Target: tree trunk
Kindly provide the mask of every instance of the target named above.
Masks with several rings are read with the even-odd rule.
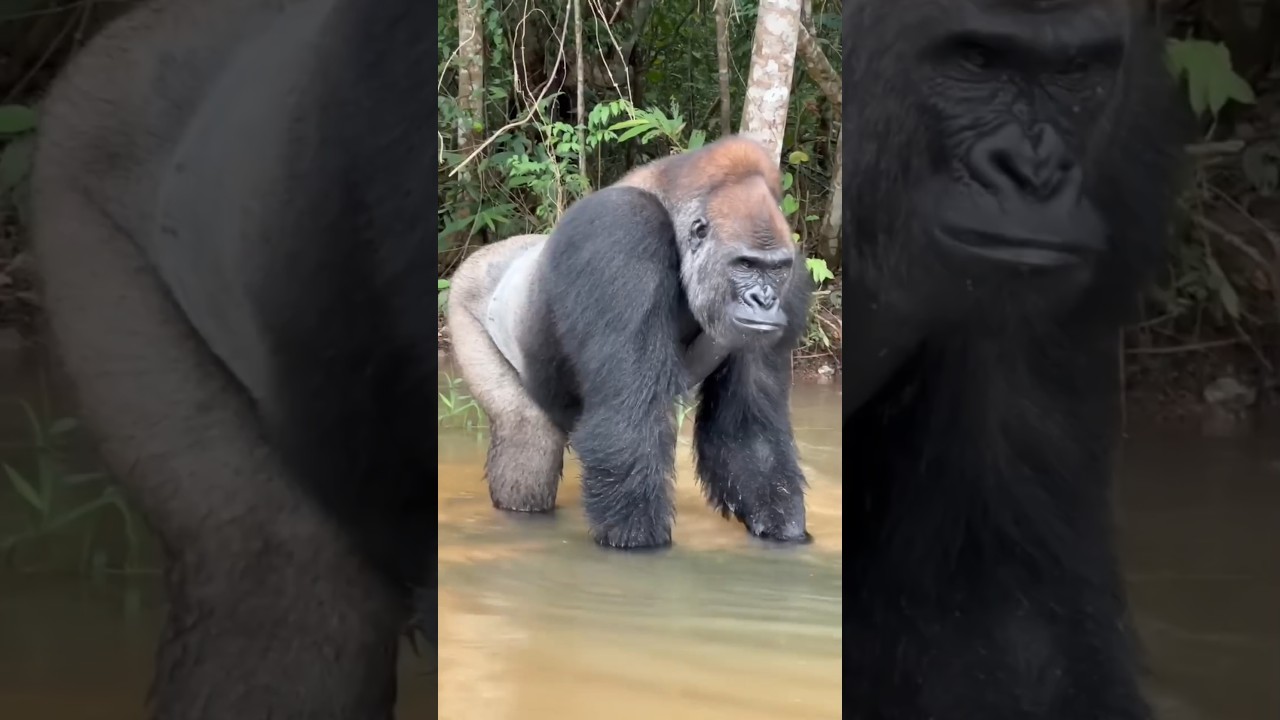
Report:
[[[790,91],[792,83],[800,22],[801,0],[760,0],[749,76],[740,131],[763,142],[780,161],[787,117]]]
[[[573,7],[575,29],[577,126],[579,145],[579,172],[584,178],[588,176],[588,171],[586,153],[586,126],[584,65],[582,4],[581,0],[574,0]]]
[[[843,185],[842,166],[843,128],[842,124],[838,137],[835,153],[831,162],[830,202],[819,231],[820,239],[825,245],[824,254],[831,268],[838,268],[841,255],[842,203]]]
[[[818,45],[816,38],[808,27],[802,22],[799,27],[797,47],[797,52],[803,61],[809,77],[817,85],[833,108],[835,117],[841,117],[842,99],[842,83],[840,77]]]
[[[716,35],[718,66],[720,118],[722,135],[728,135],[732,133],[730,82],[728,29],[728,13],[727,6],[730,0],[716,0],[715,5]]]
[[[458,105],[460,112],[457,131],[458,150],[468,152],[478,144],[483,135],[484,115],[484,79],[483,75],[484,57],[482,6],[481,0],[458,0],[458,12],[459,42],[457,55],[458,65]]]

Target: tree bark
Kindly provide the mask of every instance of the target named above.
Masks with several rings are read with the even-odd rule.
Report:
[[[816,38],[806,24],[801,23],[799,27],[797,47],[797,53],[803,61],[809,77],[817,85],[833,108],[835,117],[840,117],[842,106],[842,80],[818,45]]]
[[[573,7],[575,30],[576,78],[577,132],[579,144],[579,173],[586,178],[588,171],[586,153],[586,127],[584,63],[582,5],[581,0],[574,0]]]
[[[732,111],[730,89],[729,49],[728,34],[728,13],[727,6],[730,0],[716,0],[715,5],[716,35],[718,66],[720,118],[722,135],[729,135],[732,131]]]
[[[780,161],[786,125],[790,90],[792,82],[800,22],[801,0],[760,0],[750,71],[746,92],[740,132],[761,141]]]
[[[831,174],[830,199],[826,215],[823,219],[819,232],[820,238],[825,244],[825,256],[832,268],[838,267],[841,249],[843,174],[842,153],[843,145],[843,126],[842,124],[838,137],[835,153],[831,162]]]
[[[466,152],[478,144],[483,135],[484,115],[484,79],[483,75],[484,47],[482,32],[483,25],[482,18],[483,7],[480,0],[458,0],[458,13],[459,41],[457,57],[458,63],[458,105],[460,113],[457,138],[459,150]]]

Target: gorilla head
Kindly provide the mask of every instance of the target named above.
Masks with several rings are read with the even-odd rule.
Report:
[[[1097,292],[1101,286],[1132,287],[1136,274],[1149,268],[1158,256],[1169,196],[1168,134],[1161,134],[1161,106],[1168,102],[1158,39],[1133,18],[1129,3],[1113,0],[1066,2],[1059,0],[959,0],[955,2],[902,2],[890,13],[880,2],[863,2],[852,12],[857,30],[850,41],[853,130],[858,166],[846,181],[850,185],[856,262],[870,262],[894,288],[931,288],[927,313],[991,328],[1016,320],[1055,317],[1116,299]]]
[[[789,226],[780,209],[781,179],[777,164],[760,144],[742,136],[731,136],[693,152],[664,159],[627,174],[617,185],[640,187],[658,195],[671,217],[681,255],[681,279],[693,315],[703,330],[716,343],[731,347],[776,340],[789,321],[781,301],[791,283],[799,281],[794,267],[799,247],[792,240]]]

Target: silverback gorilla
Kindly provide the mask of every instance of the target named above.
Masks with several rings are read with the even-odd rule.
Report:
[[[812,287],[780,209],[780,170],[766,151],[751,139],[728,137],[701,149],[648,164],[573,204],[549,236],[521,236],[491,245],[470,256],[452,277],[449,323],[461,372],[490,421],[491,436],[486,473],[493,505],[510,511],[547,512],[555,506],[566,440],[581,459],[584,505],[592,537],[603,545],[621,548],[659,547],[670,543],[674,510],[671,486],[675,452],[674,402],[683,391],[702,380],[694,443],[697,473],[709,501],[726,516],[732,514],[755,536],[782,541],[805,541],[804,477],[799,467],[789,418],[790,354],[804,328]]]
[[[434,597],[434,490],[430,438],[435,400],[432,276],[434,269],[434,99],[423,84],[433,66],[434,5],[416,0],[170,0],[145,4],[105,29],[69,66],[46,98],[34,178],[35,241],[53,337],[104,455],[154,527],[165,549],[169,607],[152,698],[155,716],[168,719],[282,718],[387,720],[395,711],[397,653],[415,587]]]
[[[846,127],[853,137],[845,184],[845,319],[854,340],[845,353],[845,449],[855,468],[846,505],[848,701],[857,720],[1138,720],[1152,717],[1138,687],[1136,651],[1111,537],[1108,490],[1116,423],[1118,334],[1126,312],[1160,263],[1180,167],[1175,96],[1163,63],[1161,43],[1129,1],[863,0],[844,4]]]

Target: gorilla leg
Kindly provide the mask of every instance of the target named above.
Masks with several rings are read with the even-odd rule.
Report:
[[[75,188],[75,164],[65,168],[48,152],[36,167],[36,215],[43,231],[36,251],[41,261],[43,294],[62,362],[73,383],[85,421],[94,428],[107,462],[156,532],[166,552],[165,580],[170,602],[159,650],[152,702],[154,717],[166,720],[218,720],[235,717],[386,720],[392,716],[398,636],[406,615],[401,598],[354,553],[341,532],[289,479],[261,438],[251,405],[175,309],[132,243]],[[56,138],[62,122],[57,101],[47,105],[44,128]]]
[[[448,319],[455,359],[469,390],[488,417],[491,435],[485,470],[491,499],[495,507],[505,510],[529,512],[546,512],[554,508],[563,467],[565,436],[522,387],[519,376],[491,338],[482,321],[490,298],[505,268],[520,252],[545,239],[541,234],[514,237],[481,249],[469,257],[457,270],[451,280]]]

